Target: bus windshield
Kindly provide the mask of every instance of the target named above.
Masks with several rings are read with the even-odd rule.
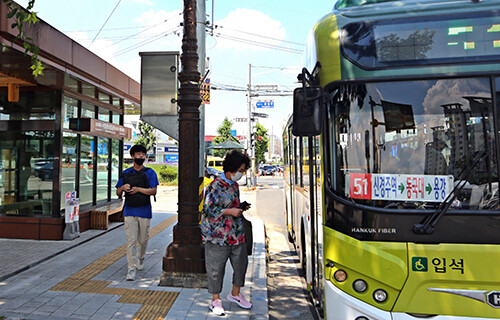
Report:
[[[336,171],[331,181],[332,187],[336,192],[361,204],[387,208],[430,209],[435,207],[449,195],[457,184],[462,185],[450,209],[464,209],[471,210],[498,209],[498,169],[496,155],[492,91],[489,78],[470,78],[350,84],[335,88],[331,94],[329,113],[329,139],[335,147],[331,149],[332,168]],[[467,176],[465,173],[484,150],[486,153]]]

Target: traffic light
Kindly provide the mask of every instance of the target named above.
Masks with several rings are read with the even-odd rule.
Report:
[[[255,133],[251,133],[250,140],[251,149],[252,148],[256,147],[255,146],[255,139],[256,135]]]

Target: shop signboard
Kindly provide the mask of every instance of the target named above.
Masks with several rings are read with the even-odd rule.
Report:
[[[165,163],[168,164],[177,166],[179,161],[179,156],[177,155],[172,155],[167,154],[166,156],[165,154]]]
[[[86,132],[92,135],[116,139],[123,139],[121,138],[130,139],[131,137],[131,129],[124,126],[91,118],[70,118],[70,129],[76,131]]]

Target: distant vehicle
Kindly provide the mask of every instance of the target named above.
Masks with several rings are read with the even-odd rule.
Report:
[[[221,172],[223,172],[223,160],[225,159],[218,157],[214,157],[210,156],[208,157],[207,158],[207,162],[206,166],[207,168],[210,167],[214,168]]]
[[[38,170],[45,165],[53,162],[53,158],[32,158],[30,162],[32,168],[35,172],[35,175],[37,175]]]
[[[217,168],[210,167],[206,167],[205,172],[205,176],[208,178],[212,179],[212,180],[221,175],[223,172],[216,169]]]
[[[53,179],[53,170],[54,172],[53,162],[49,162],[40,167],[35,169],[36,176],[38,176],[42,181],[51,180]]]
[[[261,176],[272,175],[274,173],[274,169],[273,166],[269,165],[265,165],[260,168],[259,173]]]

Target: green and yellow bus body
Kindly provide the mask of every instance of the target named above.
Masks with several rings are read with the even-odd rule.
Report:
[[[333,12],[320,20],[309,35],[305,66],[311,73],[302,73],[304,89],[294,96],[294,113],[283,132],[285,169],[285,204],[289,237],[295,244],[316,306],[327,319],[351,320],[470,319],[500,319],[500,273],[495,268],[500,265],[499,140],[500,136],[500,0],[494,0],[427,0],[413,1],[339,0]],[[301,134],[301,114],[308,117],[312,108],[320,109],[321,130],[313,134]],[[322,97],[304,98],[313,87],[320,88]],[[310,106],[298,113],[295,105],[300,103]]]

